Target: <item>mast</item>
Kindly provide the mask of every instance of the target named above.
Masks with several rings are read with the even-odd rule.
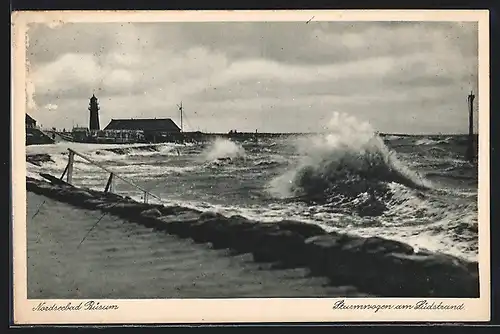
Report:
[[[183,132],[183,111],[182,100],[179,106],[178,104],[178,106],[180,113],[180,118],[181,132]]]
[[[474,117],[473,116],[473,103],[475,96],[475,95],[471,92],[468,96],[469,118],[469,126],[468,141],[468,145],[466,154],[467,158],[470,162],[473,162],[475,154],[474,145],[473,121]]]

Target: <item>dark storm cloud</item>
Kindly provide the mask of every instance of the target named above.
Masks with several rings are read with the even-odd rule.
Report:
[[[155,49],[170,48],[180,52],[195,45],[201,46],[214,51],[223,51],[231,58],[252,58],[261,57],[284,62],[301,63],[326,63],[356,60],[369,57],[390,55],[395,56],[419,50],[428,46],[436,32],[442,33],[445,40],[454,41],[464,56],[476,56],[477,45],[470,45],[471,39],[475,40],[477,25],[469,22],[462,28],[457,23],[441,22],[312,22],[308,25],[295,22],[267,22],[262,23],[246,22],[231,22],[227,23],[209,22],[207,23],[122,23],[89,23],[67,24],[54,29],[42,24],[35,24],[31,26],[29,54],[37,58],[37,62],[52,61],[62,54],[75,52],[90,53],[100,56],[122,43],[121,37],[130,34],[137,37],[137,48],[151,47]],[[461,38],[469,40],[464,43],[459,43]],[[406,39],[399,38],[406,33]],[[136,35],[135,30],[141,31]]]

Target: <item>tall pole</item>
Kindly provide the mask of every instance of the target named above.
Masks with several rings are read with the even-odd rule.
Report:
[[[181,128],[181,132],[183,132],[183,113],[182,100],[181,103],[179,107],[180,113],[180,120]]]
[[[71,151],[69,151],[69,157],[67,175],[67,183],[72,184],[73,167],[74,159],[74,153]]]
[[[472,92],[468,95],[469,118],[469,127],[468,142],[467,155],[467,159],[471,162],[473,162],[475,154],[474,143],[473,121],[473,104],[475,96]]]

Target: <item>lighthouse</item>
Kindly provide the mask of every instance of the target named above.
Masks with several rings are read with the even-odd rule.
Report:
[[[96,99],[94,93],[90,99],[89,108],[88,108],[90,112],[90,122],[89,127],[90,131],[98,131],[100,130],[99,119],[99,108],[100,110],[97,97]]]

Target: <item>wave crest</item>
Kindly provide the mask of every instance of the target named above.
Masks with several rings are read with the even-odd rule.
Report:
[[[231,161],[237,159],[244,159],[246,155],[245,149],[240,145],[230,140],[221,138],[217,138],[215,141],[202,152],[202,155],[207,162],[222,161]]]
[[[424,189],[429,186],[415,173],[411,171],[398,160],[394,152],[390,151],[379,136],[375,132],[368,122],[360,122],[354,117],[344,114],[335,113],[324,134],[303,139],[298,142],[297,150],[301,157],[298,163],[291,169],[271,181],[270,190],[273,195],[283,198],[289,198],[318,203],[333,203],[338,204],[348,201],[355,205],[365,213],[375,212],[380,213],[386,209],[385,204],[392,195],[389,184],[395,182],[414,189]]]

